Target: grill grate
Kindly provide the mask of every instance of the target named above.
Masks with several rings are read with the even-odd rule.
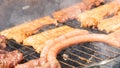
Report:
[[[119,55],[120,55],[120,49],[114,48],[110,46],[107,47],[107,49],[104,47],[102,47],[102,50],[105,50],[108,54],[108,52],[112,54],[113,55],[109,55],[104,52],[101,52],[97,50],[98,48],[99,50],[100,46],[88,43],[84,43],[86,44],[81,44],[74,46],[68,48],[64,50],[59,54],[57,58],[58,58],[60,63],[61,63],[62,67],[63,68],[72,68],[79,67],[79,68],[88,66],[88,65],[92,64],[108,59],[114,58]],[[20,63],[23,63],[33,59],[36,59],[40,57],[40,53],[39,55],[37,52],[36,53],[32,47],[24,46],[20,44],[18,44],[14,41],[13,40],[9,40],[7,43],[8,47],[6,48],[11,51],[13,50],[17,50],[16,49],[23,53],[24,55],[24,60]],[[111,50],[111,48],[117,50],[115,51]],[[103,45],[106,46],[108,45]],[[117,51],[119,52],[116,52]],[[109,68],[109,65],[108,66]]]
[[[88,66],[91,64],[93,64],[103,61],[107,59],[112,59],[118,57],[116,56],[120,56],[120,50],[119,48],[115,48],[107,45],[105,44],[102,46],[102,50],[101,48],[101,47],[98,42],[97,45],[92,43],[85,43],[83,44],[78,44],[74,46],[68,48],[64,50],[59,53],[57,58],[61,64],[62,68],[76,68],[76,67],[80,68]],[[24,55],[24,60],[20,63],[24,63],[30,60],[39,58],[40,56],[40,54],[36,52],[35,51],[32,47],[24,46],[20,44],[19,44],[12,40],[8,40],[7,45],[8,45],[7,49],[11,51],[13,50],[17,50],[16,49],[23,53]],[[100,48],[102,51],[99,51]],[[109,65],[108,66],[109,68]]]
[[[68,48],[63,51],[58,55],[58,59],[59,59],[62,66],[62,68],[74,68],[79,67],[79,68],[88,66],[88,65],[96,63],[103,61],[107,59],[111,59],[115,58],[120,55],[120,49],[114,48],[110,46],[106,45],[104,45],[104,47],[102,47],[102,51],[97,50],[100,49],[101,49],[101,47],[98,45],[91,44],[89,43],[84,43],[86,44],[81,44],[74,46]],[[107,50],[105,47],[105,46],[107,46]],[[112,48],[113,50],[110,49]],[[114,50],[116,51],[113,51]],[[102,52],[103,51],[105,52]]]
[[[24,60],[20,63],[24,63],[30,60],[39,58],[40,56],[40,54],[36,52],[35,51],[32,47],[24,46],[20,44],[18,44],[14,41],[12,40],[8,40],[7,45],[7,49],[11,51],[14,50],[18,50],[23,53],[24,57]]]

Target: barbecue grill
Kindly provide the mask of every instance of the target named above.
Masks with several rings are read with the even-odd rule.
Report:
[[[114,68],[120,68],[120,50],[119,48],[115,48],[106,44],[98,42],[87,42],[89,43],[78,44],[74,46],[73,46],[61,51],[58,55],[57,58],[59,61],[62,67],[63,68],[83,68],[81,67],[90,68]],[[39,0],[41,1],[34,0],[30,0],[16,1],[12,0],[8,1],[9,2],[3,0],[3,4],[0,4],[1,6],[0,10],[2,10],[0,13],[0,19],[1,23],[0,24],[2,25],[0,28],[0,30],[2,30],[9,27],[20,24],[21,23],[25,21],[29,21],[34,19],[48,15],[55,11],[71,5],[75,3],[80,2],[80,0],[69,0],[71,1],[65,0],[67,1],[60,0],[56,1],[58,0],[51,1],[47,0]],[[40,56],[40,54],[36,52],[35,51],[32,47],[28,46],[24,46],[21,44],[16,43],[14,40],[8,40],[7,44],[7,48],[5,48],[11,51],[16,49],[18,50],[24,54],[24,60],[20,63],[24,63],[30,60],[39,58]],[[57,27],[63,26],[63,25],[67,25],[75,28],[84,29],[79,27],[79,23],[75,20],[70,20],[65,23],[59,23]],[[40,32],[42,32],[50,29],[57,28],[53,25],[48,25],[50,26],[45,26],[44,28],[40,29]],[[88,30],[94,33],[104,33],[97,30],[89,29],[85,29]],[[8,22],[6,23],[4,25],[4,22]],[[41,7],[38,6],[43,6],[43,8]],[[1,1],[2,3],[2,0]],[[34,11],[35,10],[37,11]]]

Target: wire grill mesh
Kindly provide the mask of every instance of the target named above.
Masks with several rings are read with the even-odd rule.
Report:
[[[110,47],[109,45],[107,50],[105,47],[102,47],[102,50],[104,50],[104,52],[99,51],[98,48],[99,50],[100,46],[94,45],[88,43],[86,44],[81,44],[74,46],[71,47],[64,50],[62,54],[59,54],[58,59],[59,59],[61,64],[63,68],[72,68],[81,67],[79,68],[84,67],[85,67],[91,64],[98,63],[98,62],[103,61],[107,59],[112,59],[120,55],[120,49],[114,48],[112,46],[112,49],[115,49],[115,51],[111,50],[111,45]],[[105,46],[107,46],[106,44]],[[96,49],[97,47],[98,49]],[[117,51],[119,52],[116,52]]]
[[[9,40],[7,43],[7,49],[11,51],[13,50],[17,50],[16,49],[23,53],[24,57],[24,60],[20,63],[23,63],[33,59],[36,59],[40,57],[40,54],[36,52],[35,51],[32,47],[24,46],[20,44],[18,44],[14,41],[13,40]]]

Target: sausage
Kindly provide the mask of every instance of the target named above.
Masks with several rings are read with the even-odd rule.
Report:
[[[115,47],[119,47],[118,48],[120,47],[120,42],[115,38],[111,35],[110,37],[110,35],[98,34],[88,34],[84,35],[81,35],[75,36],[65,40],[59,42],[55,44],[54,45],[53,47],[49,49],[47,59],[48,62],[46,62],[50,64],[50,66],[55,67],[57,66],[55,65],[60,65],[58,64],[60,63],[56,64],[57,59],[56,58],[57,54],[62,50],[70,46],[72,46],[72,44],[75,44],[87,42],[92,42],[96,41],[99,42],[103,42]],[[57,68],[59,68],[58,66]]]

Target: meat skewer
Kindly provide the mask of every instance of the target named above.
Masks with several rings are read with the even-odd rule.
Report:
[[[42,44],[46,43],[44,42],[50,39],[53,39],[57,37],[70,31],[74,30],[74,28],[67,26],[63,26],[58,28],[53,29],[40,33],[37,34],[29,37],[24,40],[23,43],[24,45],[28,45],[33,46],[33,47],[37,52],[41,52],[41,50],[42,50],[44,46]]]
[[[92,6],[99,6],[100,4],[101,3],[105,1],[103,0],[83,0],[83,1],[70,7],[63,9],[59,11],[53,13],[54,20],[55,19],[58,21],[64,23],[62,22],[66,22],[69,18],[71,20],[76,18],[78,14],[79,14],[83,11],[88,10],[92,8]]]
[[[42,18],[38,19],[37,19],[33,21],[27,22],[17,26],[7,29],[4,30],[0,32],[0,34],[5,36],[6,37],[8,38],[6,39],[14,39],[16,42],[21,43],[24,39],[33,34],[34,34],[39,31],[40,28],[46,25],[53,24],[57,24],[56,20],[55,20],[48,16]]]
[[[115,15],[118,11],[120,8],[120,3],[116,1],[112,1],[112,2],[106,4],[93,9],[82,13],[78,15],[77,20],[81,22],[81,27],[91,27],[92,25],[93,28],[97,27],[98,23],[99,25],[100,20],[104,19],[106,16],[109,16],[113,14]]]
[[[118,14],[118,15],[111,18],[105,19],[100,21],[100,22],[97,27],[98,29],[102,31],[105,30],[107,33],[115,31],[120,28],[120,14]]]

